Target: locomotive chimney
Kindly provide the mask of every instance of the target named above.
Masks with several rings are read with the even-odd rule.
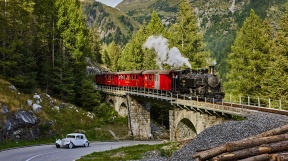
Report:
[[[215,69],[214,71],[215,66],[209,66],[210,70],[210,74],[213,75],[215,75]]]

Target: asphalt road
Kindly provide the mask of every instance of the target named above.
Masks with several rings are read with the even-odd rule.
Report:
[[[129,146],[141,144],[158,144],[162,142],[160,141],[120,141],[118,142],[95,142],[91,143],[89,147],[77,147],[72,149],[64,148],[58,148],[57,149],[55,145],[46,145],[27,147],[20,148],[3,151],[0,152],[0,161],[64,161],[62,160],[68,161],[72,161],[78,159],[82,156],[95,152],[104,151],[113,149],[125,146]]]

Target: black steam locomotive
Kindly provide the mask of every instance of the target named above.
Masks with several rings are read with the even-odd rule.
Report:
[[[180,93],[186,94],[188,97],[192,97],[193,98],[197,97],[201,99],[207,99],[210,101],[214,100],[215,102],[217,101],[221,101],[224,97],[224,93],[222,90],[220,79],[218,77],[215,73],[214,66],[210,66],[210,71],[206,68],[197,70],[186,69],[179,72],[179,80],[176,81],[178,85],[178,89]]]

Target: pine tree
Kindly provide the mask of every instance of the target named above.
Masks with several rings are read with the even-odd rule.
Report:
[[[177,14],[177,20],[175,24],[171,26],[168,32],[168,36],[170,41],[170,47],[174,46],[178,48],[184,56],[188,58],[190,63],[192,66],[192,68],[199,68],[204,67],[208,65],[206,61],[206,60],[210,55],[210,53],[204,50],[203,36],[197,23],[197,18],[195,13],[193,9],[188,0],[182,0],[182,1],[179,6],[179,10]]]
[[[55,4],[57,11],[57,27],[59,34],[60,38],[59,42],[59,51],[55,57],[57,57],[59,64],[55,65],[53,71],[55,68],[54,75],[55,77],[51,79],[60,82],[56,85],[55,83],[52,84],[54,89],[58,89],[55,87],[61,85],[61,89],[60,93],[61,97],[67,97],[65,99],[70,101],[74,101],[76,104],[80,104],[81,95],[79,92],[81,88],[81,83],[86,77],[86,62],[85,58],[91,55],[91,45],[88,37],[90,33],[85,19],[83,13],[81,9],[81,5],[80,1],[76,0],[69,0],[67,1],[57,0]]]
[[[151,19],[147,26],[146,30],[147,34],[151,36],[152,35],[157,36],[159,35],[166,36],[162,34],[165,34],[165,29],[163,24],[162,23],[160,18],[155,10],[153,10],[151,15]]]
[[[139,70],[143,69],[143,62],[144,54],[143,45],[146,40],[147,36],[147,32],[145,24],[137,31],[137,32],[133,34],[132,38],[129,43],[127,43],[122,52],[120,57],[118,61],[118,68],[121,70]]]
[[[5,0],[1,5],[1,17],[0,19],[3,24],[3,26],[1,22],[0,36],[1,34],[0,43],[1,41],[0,48],[1,59],[0,64],[1,74],[5,77],[15,85],[23,90],[28,92],[34,88],[36,84],[35,77],[36,77],[35,68],[36,66],[33,53],[31,49],[32,44],[34,27],[33,16],[33,11],[35,3],[31,0],[24,1],[22,0],[13,0],[15,1]]]
[[[33,45],[32,49],[35,54],[35,58],[37,65],[37,81],[40,88],[45,89],[47,93],[50,89],[51,83],[50,79],[53,73],[52,69],[55,65],[55,55],[58,49],[59,41],[59,34],[57,34],[57,30],[56,23],[57,21],[55,3],[56,0],[34,0],[35,2],[34,13],[36,22],[35,27],[35,32],[33,41]]]
[[[100,105],[101,96],[100,95],[98,92],[96,92],[91,81],[87,80],[83,80],[81,88],[81,93],[80,91],[81,97],[80,101],[81,103],[81,107],[84,107],[82,108],[89,111],[93,111],[95,108],[95,107]]]
[[[157,14],[156,11],[152,11],[151,19],[147,26],[146,27],[146,22],[144,22],[142,27],[135,33],[133,34],[132,38],[128,44],[125,47],[119,59],[119,69],[124,70],[138,70],[147,69],[145,70],[152,69],[159,69],[159,68],[156,64],[155,58],[156,56],[155,51],[151,50],[149,50],[143,46],[149,36],[156,35],[154,36],[164,35],[166,34],[165,29],[162,23],[161,24],[161,20]]]
[[[109,67],[111,66],[111,62],[108,52],[107,53],[108,45],[105,43],[103,43],[101,49],[101,53],[100,51],[101,55],[101,63],[102,61],[104,65],[105,64],[108,68]]]
[[[117,71],[118,69],[118,60],[120,56],[121,50],[122,49],[118,46],[116,44],[113,40],[108,46],[107,51],[108,54],[111,62],[111,68],[110,66],[111,71]]]
[[[153,11],[151,17],[151,19],[146,28],[146,36],[141,39],[140,40],[143,44],[146,42],[148,37],[151,36],[160,36],[160,35],[164,37],[166,36],[166,31],[163,24],[162,24],[161,20],[156,11]],[[143,56],[143,69],[148,70],[155,69],[159,69],[159,67],[156,63],[156,61],[155,59],[157,54],[156,54],[154,50],[148,50],[147,48],[143,48],[145,49],[142,49],[144,53]],[[140,34],[139,37],[141,36]],[[144,38],[144,40],[142,39]]]
[[[98,30],[97,32],[98,28],[96,22],[95,22],[90,30],[90,41],[92,50],[91,55],[92,61],[98,63],[102,63],[101,56],[101,52],[100,54],[101,49],[100,44],[100,38]]]
[[[228,56],[228,72],[226,76],[227,80],[225,84],[225,89],[226,93],[230,93],[234,95],[250,95],[259,96],[261,93],[261,80],[264,79],[264,74],[268,63],[270,39],[271,35],[266,32],[270,30],[268,25],[263,25],[262,20],[251,9],[250,15],[245,21],[242,27],[238,33],[237,33],[235,41],[232,47],[232,51]]]
[[[286,9],[285,15],[282,17],[281,28],[280,30],[276,32],[276,35],[273,41],[270,52],[270,57],[267,70],[266,71],[264,77],[266,79],[262,79],[261,83],[262,87],[262,96],[268,97],[272,99],[287,99],[288,89],[288,85],[287,81],[288,77],[287,70],[288,72],[288,58],[287,60],[288,52],[288,47],[287,49],[288,43],[288,6]]]

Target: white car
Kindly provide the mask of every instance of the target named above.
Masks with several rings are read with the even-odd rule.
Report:
[[[55,141],[57,142],[55,144],[57,148],[64,147],[68,147],[70,149],[74,148],[72,147],[81,146],[88,147],[90,143],[89,142],[84,134],[80,133],[70,133],[72,134],[67,134],[66,138],[62,139],[63,140],[59,139]]]

